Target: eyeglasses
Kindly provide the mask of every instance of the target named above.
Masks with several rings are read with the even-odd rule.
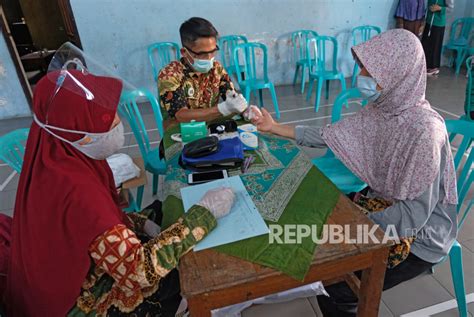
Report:
[[[205,52],[196,52],[185,46],[183,46],[185,49],[195,57],[197,58],[201,57],[205,58],[206,57],[211,57],[215,56],[218,51],[220,50],[219,46],[216,45],[216,48],[213,50]]]

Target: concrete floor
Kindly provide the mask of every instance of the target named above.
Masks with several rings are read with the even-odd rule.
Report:
[[[400,285],[384,293],[379,316],[400,316],[442,303],[434,316],[457,316],[457,309],[449,309],[449,301],[454,299],[454,295],[450,272],[449,263],[445,262],[436,266],[434,275],[426,275]],[[340,88],[339,83],[333,83],[331,89],[329,100],[322,100],[320,109],[318,113],[314,113],[314,91],[310,101],[305,100],[306,94],[301,95],[299,86],[281,86],[276,88],[281,115],[280,122],[291,124],[301,124],[321,126],[330,122],[332,103]],[[446,119],[456,119],[463,113],[463,109],[466,80],[464,74],[456,77],[451,69],[443,68],[440,75],[435,78],[429,78],[426,95],[432,106],[436,110]],[[270,316],[274,317],[293,316],[321,316],[315,298],[293,300],[289,303],[254,306],[243,312],[243,317]],[[464,266],[467,294],[472,294],[474,289],[474,216],[472,212],[463,227],[458,239],[463,246]],[[18,177],[4,164],[0,164],[0,212],[12,215],[13,211]],[[5,120],[0,122],[0,135],[17,128],[28,127],[31,123],[31,118]],[[126,143],[121,151],[135,157],[140,155],[136,141],[126,124]],[[149,110],[144,109],[146,125],[149,129],[153,145],[158,146],[159,136]],[[151,194],[151,185],[145,189],[144,206],[154,200]],[[319,150],[304,148],[305,152],[312,158],[323,153]],[[273,111],[269,94],[264,92],[264,102],[269,110]],[[360,106],[352,103],[349,108],[343,111],[348,115],[358,110]],[[409,316],[427,316],[427,312],[419,312]],[[469,303],[471,317],[474,313],[474,303]],[[6,180],[11,177],[10,182]]]

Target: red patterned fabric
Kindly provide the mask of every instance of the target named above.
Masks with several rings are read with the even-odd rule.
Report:
[[[137,265],[139,261],[139,252],[141,247],[141,243],[133,232],[124,225],[117,225],[96,239],[91,245],[89,251],[97,266],[101,267],[116,280],[119,286],[128,290],[137,290],[142,287],[136,281],[131,278],[136,275]]]

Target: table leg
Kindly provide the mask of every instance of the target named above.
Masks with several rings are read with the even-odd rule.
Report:
[[[375,251],[373,254],[371,267],[364,270],[363,269],[360,287],[357,315],[365,317],[377,317],[383,289],[384,278],[385,274],[388,254],[388,248]]]
[[[207,307],[206,306],[204,301],[198,297],[194,297],[190,298],[187,298],[188,304],[188,308],[190,313],[190,317],[211,317],[211,310]]]

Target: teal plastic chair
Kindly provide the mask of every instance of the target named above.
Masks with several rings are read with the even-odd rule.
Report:
[[[233,54],[239,86],[244,93],[245,99],[250,103],[250,95],[252,91],[258,90],[259,96],[260,107],[264,107],[263,102],[262,89],[269,89],[270,91],[277,119],[281,118],[274,86],[268,77],[267,61],[267,49],[265,45],[260,43],[243,43],[245,44],[240,44],[234,48]],[[256,56],[260,55],[263,55],[263,65],[258,65],[259,67],[263,67],[263,78],[258,76],[257,69],[257,63]],[[238,62],[243,59],[243,66]]]
[[[301,93],[304,93],[305,84],[306,80],[306,70],[308,70],[308,77],[309,75],[309,69],[308,60],[306,54],[306,44],[308,39],[316,38],[319,34],[317,32],[310,30],[299,30],[291,33],[291,40],[293,45],[294,51],[294,55],[296,62],[296,67],[293,81],[293,85],[296,85],[299,70],[301,67]]]
[[[474,203],[474,198],[470,201],[466,202],[467,207],[463,209],[462,207],[467,197],[468,192],[474,181],[474,170],[472,169],[474,160],[474,149],[472,145],[472,141],[474,137],[474,122],[463,120],[447,120],[446,125],[448,132],[452,135],[458,135],[462,136],[462,140],[454,159],[454,164],[459,176],[457,180],[458,202],[457,210],[458,216],[458,229],[460,231]],[[449,253],[449,257],[452,277],[458,308],[459,316],[464,317],[468,316],[467,310],[466,295],[464,280],[462,256],[462,245],[456,240]],[[469,153],[463,166],[462,163],[462,158]]]
[[[312,162],[320,171],[334,183],[339,190],[345,194],[348,194],[352,192],[358,192],[364,189],[367,185],[350,171],[334,154],[329,148],[324,156],[313,159]],[[354,88],[353,89],[349,89],[340,93],[336,99],[333,107],[331,119],[332,123],[339,121],[341,117],[342,109],[343,105],[347,103],[349,99],[361,98],[360,90]]]
[[[148,53],[149,59],[152,67],[154,79],[156,82],[161,69],[172,61],[180,59],[180,49],[178,44],[173,42],[158,42],[148,46]]]
[[[12,131],[0,137],[0,159],[10,166],[14,170],[18,173],[20,173],[22,168],[24,154],[27,140],[29,132],[29,128],[25,128]]]
[[[242,35],[229,35],[225,36],[219,37],[218,44],[221,52],[221,56],[222,64],[225,69],[230,76],[236,73],[236,68],[234,62],[233,56],[233,52],[236,46],[244,43],[248,43],[248,39]],[[241,66],[239,61],[240,68],[244,68],[242,64]]]
[[[343,73],[337,70],[337,66],[338,44],[336,38],[329,36],[317,36],[316,38],[308,40],[306,45],[307,53],[307,59],[309,67],[309,78],[310,86],[306,96],[306,100],[310,99],[312,92],[314,81],[318,81],[315,103],[315,113],[319,110],[322,88],[324,83],[326,82],[326,99],[329,99],[329,84],[331,80],[339,80],[343,91],[347,90],[346,89],[345,79]],[[332,66],[328,69],[326,64],[327,60],[327,50],[332,48]]]
[[[474,56],[470,56],[466,61],[466,65],[468,78],[466,88],[465,108],[465,114],[460,118],[462,119],[470,121],[474,121],[474,119],[470,117],[470,112],[474,112],[474,88],[473,84],[474,78],[473,70]]]
[[[367,41],[374,36],[381,33],[381,29],[379,27],[375,26],[367,25],[362,25],[364,26],[359,26],[352,29],[352,32],[353,46],[355,46],[362,43]],[[355,87],[356,83],[356,79],[359,71],[359,67],[357,63],[355,63],[354,66],[351,83],[351,87]]]
[[[119,108],[120,115],[126,118],[129,123],[138,145],[144,161],[145,170],[153,174],[153,195],[156,195],[158,187],[158,177],[165,174],[167,166],[165,160],[159,158],[159,147],[151,148],[150,141],[146,127],[138,106],[137,101],[146,98],[151,105],[157,126],[160,136],[164,135],[163,121],[159,105],[156,99],[149,90],[143,88],[130,91],[124,92],[121,97]],[[137,190],[137,200],[136,204],[138,209],[140,211],[144,186],[140,186]]]
[[[467,55],[468,54],[471,36],[474,24],[474,18],[470,17],[456,19],[451,26],[450,36],[449,40],[447,44],[443,46],[443,51],[447,50],[451,50],[456,52],[456,60],[454,57],[450,57],[450,65],[454,64],[456,71],[454,72],[458,75],[463,62]]]

